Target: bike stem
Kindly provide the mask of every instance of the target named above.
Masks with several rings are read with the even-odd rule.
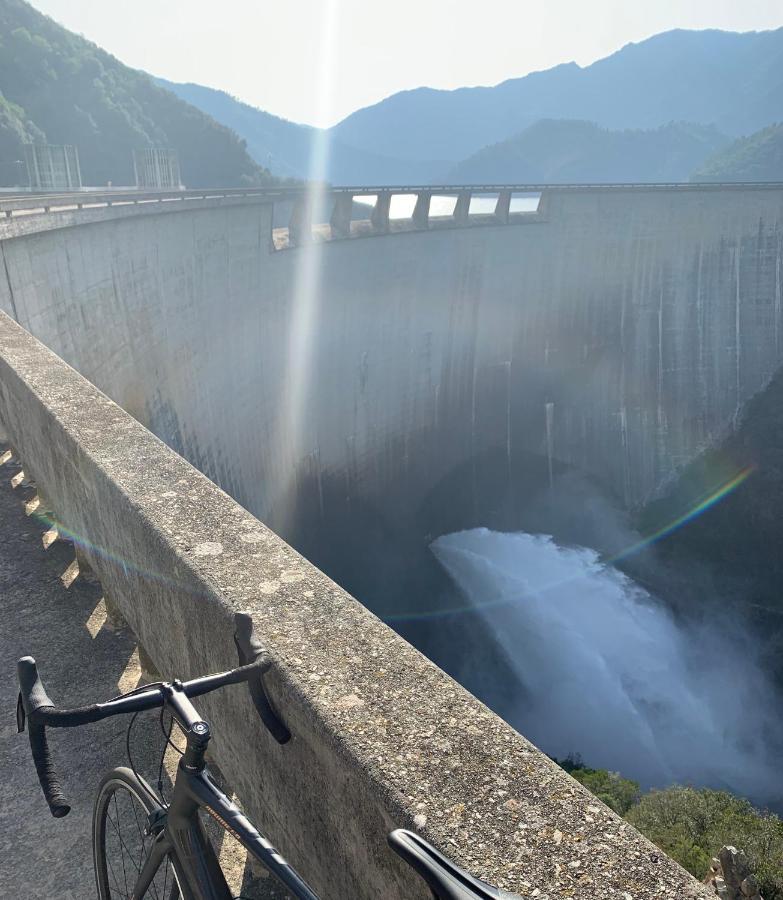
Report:
[[[182,728],[186,737],[186,749],[180,764],[192,772],[202,772],[205,767],[205,755],[211,736],[211,730],[209,724],[203,720],[183,690],[182,683],[176,679],[171,685],[166,685],[162,688],[165,704],[170,710],[175,719]]]

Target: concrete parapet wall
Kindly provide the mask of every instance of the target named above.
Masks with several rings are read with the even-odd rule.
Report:
[[[590,795],[535,748],[396,635],[240,506],[4,314],[0,314],[0,418],[25,466],[90,561],[112,603],[117,605],[162,673],[187,677],[235,665],[232,618],[237,610],[251,614],[256,634],[274,658],[269,691],[294,736],[289,744],[278,746],[258,721],[242,686],[199,701],[215,727],[217,760],[254,818],[325,898],[426,898],[427,890],[386,848],[385,835],[393,826],[413,825],[475,874],[528,897],[706,898],[706,890]]]

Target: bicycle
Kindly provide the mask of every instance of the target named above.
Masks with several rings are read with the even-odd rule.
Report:
[[[33,657],[24,657],[17,662],[20,691],[17,707],[17,723],[20,734],[27,724],[33,759],[44,796],[53,816],[61,819],[70,811],[50,754],[45,728],[76,727],[107,718],[161,708],[161,719],[166,709],[185,734],[185,749],[178,764],[171,801],[163,799],[160,772],[158,782],[160,797],[133,768],[120,767],[108,772],[99,785],[93,816],[93,852],[98,900],[232,900],[232,895],[198,812],[203,809],[299,900],[319,900],[318,895],[220,789],[208,771],[205,756],[212,732],[190,700],[232,684],[246,683],[260,717],[281,744],[291,737],[266,696],[262,677],[271,664],[267,654],[256,652],[249,663],[239,635],[235,638],[242,665],[235,669],[190,680],[148,683],[103,703],[72,709],[58,709],[48,697]],[[517,896],[486,884],[462,870],[414,832],[398,828],[387,836],[390,847],[419,873],[429,887],[435,900],[522,900]],[[126,742],[130,756],[130,730]],[[170,743],[170,727],[164,748]]]

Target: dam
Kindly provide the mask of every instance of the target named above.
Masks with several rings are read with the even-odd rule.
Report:
[[[352,223],[358,190],[329,193],[330,219],[311,230],[307,201],[294,192],[231,193],[100,203],[13,201],[0,221],[0,420],[48,504],[72,533],[84,536],[83,552],[160,671],[204,669],[230,658],[230,615],[246,608],[281,666],[273,690],[290,701],[300,770],[295,813],[284,824],[263,807],[293,861],[307,865],[306,845],[318,840],[310,822],[343,823],[362,807],[355,829],[365,835],[422,815],[436,841],[450,840],[477,873],[512,889],[561,893],[580,885],[580,896],[652,896],[700,896],[697,884],[651,856],[647,844],[590,803],[548,760],[373,617],[385,619],[436,662],[443,636],[415,620],[418,605],[438,602],[429,543],[441,535],[478,525],[516,526],[515,512],[562,471],[585,473],[624,509],[648,501],[687,463],[731,428],[746,401],[762,390],[781,363],[783,187],[777,185],[501,186],[492,215],[470,215],[471,195],[493,194],[492,188],[362,189],[375,200],[367,224]],[[326,896],[398,896],[418,896],[415,885],[355,832],[340,840],[341,867],[307,873]],[[281,786],[258,784],[239,738],[259,744],[258,726],[246,722],[220,761],[243,796],[260,795],[273,811],[287,808]],[[566,875],[545,856],[588,827],[577,843],[591,855]],[[316,801],[319,768],[342,785],[358,785],[329,813]],[[422,733],[443,744],[445,767],[404,746]],[[417,197],[410,223],[391,223],[388,213],[395,193]],[[452,217],[429,215],[433,192],[456,197]],[[478,833],[493,844],[492,859],[473,859],[464,851]],[[176,647],[163,642],[154,623],[162,615],[180,637]],[[540,194],[535,211],[513,212],[513,197]],[[480,823],[491,793],[502,824]],[[638,858],[639,874],[632,888],[620,860]],[[242,716],[205,705],[216,720]],[[283,783],[285,763],[266,744]],[[288,229],[281,240],[278,217],[285,206]],[[442,722],[452,722],[453,736],[439,736]],[[517,824],[535,822],[535,839]],[[602,850],[601,829],[614,836]]]

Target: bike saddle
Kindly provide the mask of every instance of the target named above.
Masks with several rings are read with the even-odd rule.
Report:
[[[404,860],[416,870],[429,886],[435,900],[523,900],[519,896],[502,890],[475,878],[457,866],[418,835],[408,830],[398,829],[390,833],[387,840],[392,849]]]

